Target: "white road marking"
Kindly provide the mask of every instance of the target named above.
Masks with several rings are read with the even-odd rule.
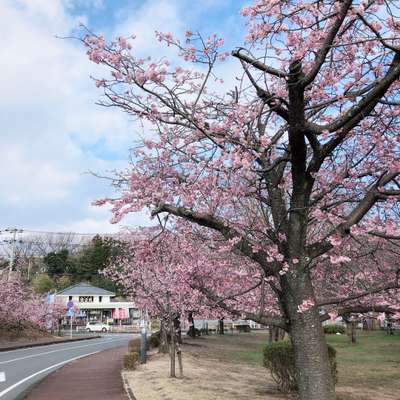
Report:
[[[30,355],[17,358],[0,362],[0,365],[2,365],[26,359],[33,358],[38,356],[50,354],[52,353],[65,351],[82,348],[99,345],[106,343],[121,341],[126,339],[113,339],[115,340],[110,340],[103,342],[93,343],[85,345],[79,346],[62,348],[62,349],[53,350],[45,352],[32,354]]]
[[[0,398],[2,397],[20,385],[36,376],[48,371],[52,369],[63,365],[69,362],[85,357],[99,353],[101,351],[95,351],[97,352],[86,353],[88,354],[78,356],[64,361],[53,365],[39,371],[17,382],[1,392],[0,393]]]
[[[6,376],[5,372],[0,372],[0,383],[3,382],[7,381],[6,380]]]
[[[28,347],[12,350],[4,351],[0,351],[0,356],[4,354],[11,353],[26,351],[30,350],[35,349],[38,347],[42,347],[59,346],[66,344],[72,343],[72,344],[76,342],[74,341],[70,342],[62,342],[56,343],[40,346],[36,346]],[[98,338],[94,339],[91,339],[92,341],[101,342],[101,339],[106,339],[107,341],[115,339],[115,338],[126,337],[130,335],[137,337],[137,334],[131,333],[127,333],[129,334],[110,334],[110,336],[102,336]]]

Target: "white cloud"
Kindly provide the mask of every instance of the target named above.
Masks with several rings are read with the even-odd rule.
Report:
[[[63,1],[66,7],[70,9],[74,9],[78,7],[80,7],[93,8],[97,10],[105,8],[104,7],[104,1],[102,0],[65,0]]]
[[[80,187],[84,182],[82,173],[88,169],[99,170],[114,168],[122,164],[105,160],[100,155],[90,152],[90,145],[104,139],[104,147],[117,154],[131,145],[132,133],[127,119],[123,114],[102,109],[94,103],[99,94],[89,77],[95,66],[87,60],[84,50],[75,41],[55,38],[57,34],[64,35],[77,26],[76,19],[67,14],[61,1],[33,0],[6,1],[0,2],[0,13],[3,17],[0,29],[3,45],[0,60],[3,69],[0,78],[2,93],[0,104],[2,125],[1,134],[3,152],[0,163],[0,182],[2,195],[0,203],[15,211],[14,216],[17,224],[18,207],[44,206],[51,207],[63,198],[66,203],[71,199],[71,207],[76,205],[76,197],[81,196],[81,202],[89,202],[88,198],[82,195]],[[64,210],[59,213],[72,214],[77,210]],[[122,158],[128,155],[125,149]]]
[[[45,229],[52,229],[69,232],[90,233],[116,233],[122,230],[126,226],[143,227],[155,224],[150,221],[149,214],[145,211],[133,214],[119,224],[111,224],[109,220],[110,210],[108,207],[98,207],[89,205],[86,209],[85,218],[70,222],[70,223],[59,225],[52,225]]]
[[[71,39],[57,39],[56,35],[67,36],[78,27],[79,20],[89,21],[89,15],[76,16],[77,12],[91,8],[102,10],[106,3],[100,0],[1,0],[0,4],[2,48],[0,59],[2,70],[0,81],[2,91],[0,106],[2,154],[0,158],[0,213],[4,216],[2,224],[50,230],[102,231],[107,233],[117,228],[109,224],[110,213],[105,209],[100,212],[92,210],[89,205],[92,200],[106,195],[109,191],[107,183],[84,174],[88,170],[100,172],[126,166],[128,157],[128,149],[141,129],[119,110],[102,108],[94,103],[101,94],[90,79],[90,75],[101,76],[105,74],[104,69],[88,61],[84,49],[79,42]],[[138,7],[136,2],[129,3],[119,14],[117,26],[107,26],[105,30],[114,35],[136,33],[135,52],[157,56],[175,53],[156,41],[154,37],[155,30],[183,33],[194,21],[197,13],[208,7],[212,7],[212,3],[188,7],[188,0],[146,0]],[[148,225],[149,219],[146,213],[139,213],[124,220],[123,224]]]

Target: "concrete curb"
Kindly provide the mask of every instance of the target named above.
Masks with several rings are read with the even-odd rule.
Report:
[[[35,342],[16,345],[4,347],[0,347],[0,352],[9,351],[20,349],[37,347],[42,346],[57,344],[61,344],[66,343],[87,340],[97,339],[101,337],[102,336],[92,336],[88,337],[82,337],[69,339],[53,340],[48,341],[44,342],[39,342],[35,343]]]
[[[133,393],[133,392],[127,380],[126,373],[123,369],[121,372],[121,374],[124,388],[129,399],[130,400],[137,400]]]

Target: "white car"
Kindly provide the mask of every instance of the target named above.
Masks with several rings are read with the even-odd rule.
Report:
[[[109,325],[101,323],[102,322],[88,322],[86,326],[86,331],[89,332],[108,332],[110,329]]]

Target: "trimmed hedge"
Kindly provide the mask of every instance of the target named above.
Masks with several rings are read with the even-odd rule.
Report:
[[[341,325],[334,324],[330,324],[328,325],[324,325],[323,327],[325,335],[326,334],[335,334],[339,333],[341,334],[345,334],[345,327]]]
[[[134,370],[137,368],[139,361],[139,353],[137,352],[130,351],[130,352],[125,354],[123,358],[123,367],[128,370]]]
[[[276,383],[279,390],[286,393],[298,390],[296,375],[295,362],[293,347],[289,341],[278,341],[264,347],[263,354],[263,363],[266,368],[270,370],[272,377]],[[337,382],[337,374],[336,351],[332,346],[328,345],[328,350],[334,381]]]

